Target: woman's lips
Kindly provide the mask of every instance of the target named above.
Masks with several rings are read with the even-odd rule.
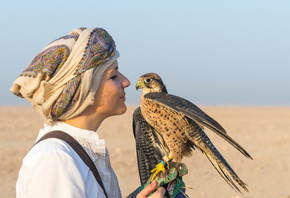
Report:
[[[119,98],[126,100],[125,93],[124,95]]]

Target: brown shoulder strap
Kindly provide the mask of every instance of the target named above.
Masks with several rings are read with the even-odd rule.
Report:
[[[89,168],[92,172],[94,176],[103,190],[106,197],[108,198],[108,196],[104,187],[103,183],[99,174],[96,167],[91,159],[87,153],[83,148],[73,137],[66,133],[61,131],[53,131],[46,134],[33,145],[35,145],[40,142],[46,139],[51,138],[56,138],[65,141],[80,157]]]

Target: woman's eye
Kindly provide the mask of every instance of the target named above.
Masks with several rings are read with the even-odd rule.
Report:
[[[116,79],[117,77],[117,75],[114,75],[110,78],[112,79]]]

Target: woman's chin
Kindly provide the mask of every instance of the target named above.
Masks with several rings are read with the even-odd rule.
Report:
[[[120,115],[125,113],[127,111],[127,107],[124,103],[124,107],[122,108],[120,112],[121,112]]]
[[[114,114],[113,112],[111,116],[120,115],[124,114],[127,110],[127,106],[125,104],[121,107],[119,107],[118,112],[117,110]]]

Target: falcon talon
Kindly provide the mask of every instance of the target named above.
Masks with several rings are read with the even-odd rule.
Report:
[[[156,165],[156,166],[152,171],[151,169],[151,173],[153,173],[153,175],[151,179],[152,182],[160,171],[161,172],[165,173],[165,169],[166,169],[163,163],[160,162],[160,163]]]

